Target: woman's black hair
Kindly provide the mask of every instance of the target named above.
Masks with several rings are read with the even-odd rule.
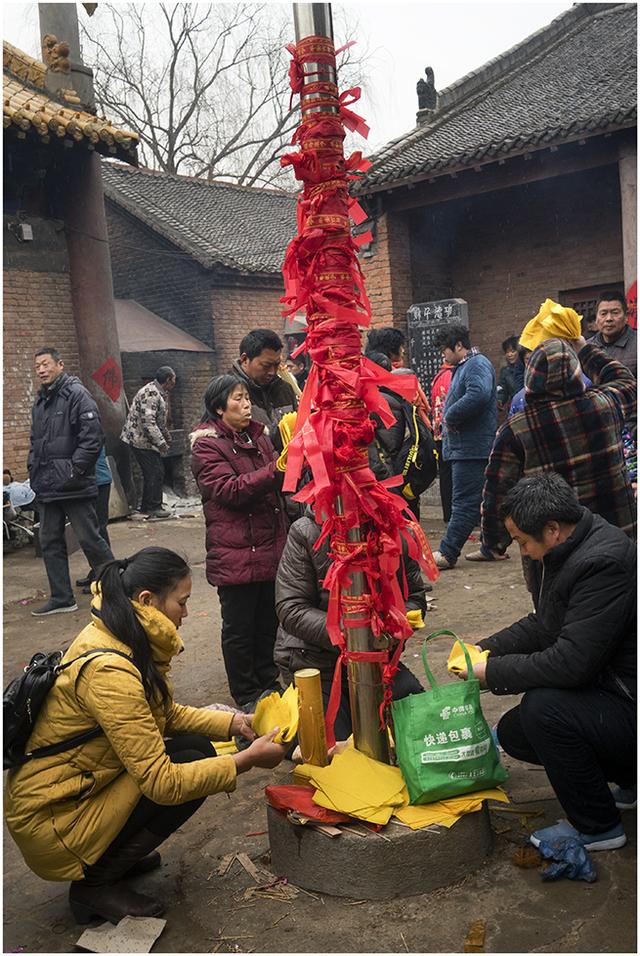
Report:
[[[207,387],[204,397],[205,412],[200,422],[217,421],[220,417],[217,413],[217,409],[226,409],[228,399],[231,393],[238,385],[242,385],[246,390],[246,387],[236,376],[229,374],[225,374],[214,377]]]
[[[143,590],[148,590],[162,599],[180,580],[190,574],[190,567],[183,557],[168,549],[159,547],[146,547],[128,558],[107,562],[98,573],[97,581],[102,597],[100,618],[109,631],[133,651],[133,659],[141,674],[146,697],[150,701],[154,698],[161,700],[164,705],[168,703],[169,693],[165,680],[155,667],[148,638],[131,602],[131,598]]]

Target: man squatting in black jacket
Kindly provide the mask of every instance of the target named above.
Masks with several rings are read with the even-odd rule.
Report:
[[[622,531],[578,504],[574,492],[560,475],[551,472],[523,478],[507,495],[500,511],[508,531],[520,546],[521,553],[532,559],[534,613],[478,643],[479,649],[491,651],[487,660],[474,666],[474,675],[496,695],[525,693],[519,704],[504,714],[497,726],[498,743],[511,757],[543,766],[568,819],[531,835],[532,844],[563,838],[575,838],[588,850],[616,849],[627,842],[618,809],[635,806],[636,766],[636,544]]]

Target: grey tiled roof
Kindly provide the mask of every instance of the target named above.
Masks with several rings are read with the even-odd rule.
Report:
[[[361,193],[406,180],[440,175],[450,171],[606,130],[635,125],[637,110],[636,64],[637,13],[635,3],[617,4],[578,4],[512,49],[439,93],[438,108],[429,121],[389,144],[371,158],[374,164],[355,191]]]
[[[274,274],[281,270],[287,245],[296,233],[296,197],[292,194],[219,182],[208,183],[201,180],[103,162],[102,168],[105,196],[190,254],[207,269],[219,264],[242,273]]]

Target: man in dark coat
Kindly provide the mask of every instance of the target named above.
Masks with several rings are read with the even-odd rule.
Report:
[[[51,591],[50,600],[30,613],[38,617],[77,610],[69,573],[67,548],[65,538],[65,525],[67,517],[93,571],[114,558],[110,548],[101,536],[95,508],[97,493],[95,466],[104,438],[96,403],[79,379],[66,373],[59,352],[54,348],[42,348],[35,355],[35,371],[41,386],[32,410],[32,423],[28,464],[31,487],[35,493],[40,522],[39,540]]]
[[[503,716],[497,727],[498,742],[512,757],[543,766],[569,820],[531,835],[532,843],[570,837],[592,850],[617,848],[627,842],[618,811],[636,801],[629,793],[636,785],[636,546],[623,531],[579,504],[573,490],[558,473],[550,472],[524,478],[506,495],[500,511],[509,532],[532,563],[535,612],[478,643],[479,649],[491,651],[487,660],[474,666],[474,675],[495,694],[525,694],[519,704]],[[618,785],[612,792],[608,781]]]
[[[452,475],[452,495],[451,516],[438,550],[433,555],[436,565],[442,570],[453,568],[470,533],[480,520],[480,508],[485,469],[495,436],[497,419],[496,382],[493,366],[471,343],[468,330],[462,325],[451,325],[442,329],[437,335],[435,344],[441,349],[444,361],[454,366],[451,382],[444,405],[442,453],[445,461],[451,461]]]
[[[275,593],[276,611],[280,624],[277,634],[274,655],[283,682],[286,686],[292,681],[295,671],[309,667],[319,668],[321,676],[323,698],[326,706],[329,699],[338,653],[337,647],[331,642],[326,626],[329,592],[321,586],[330,566],[328,539],[318,549],[314,549],[321,529],[311,517],[305,516],[294,522],[291,527],[277,572]],[[424,614],[426,607],[425,589],[419,567],[413,559],[405,559],[407,590],[406,611],[419,610]],[[342,695],[334,727],[336,739],[345,739],[353,732],[346,677],[345,673],[342,684]],[[392,687],[395,700],[423,690],[418,680],[401,662]]]
[[[240,356],[233,364],[231,372],[248,390],[252,405],[251,416],[254,421],[259,421],[270,430],[277,425],[283,415],[297,409],[297,400],[292,386],[278,375],[282,360],[283,343],[274,331],[267,329],[253,329],[240,342]]]

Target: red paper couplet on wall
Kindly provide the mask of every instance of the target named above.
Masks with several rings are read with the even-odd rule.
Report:
[[[105,393],[114,403],[119,399],[122,389],[123,383],[122,372],[120,366],[111,355],[98,370],[94,372],[91,377],[102,389]]]
[[[626,297],[628,306],[627,317],[627,322],[633,329],[637,329],[637,281],[636,279],[626,292]]]

